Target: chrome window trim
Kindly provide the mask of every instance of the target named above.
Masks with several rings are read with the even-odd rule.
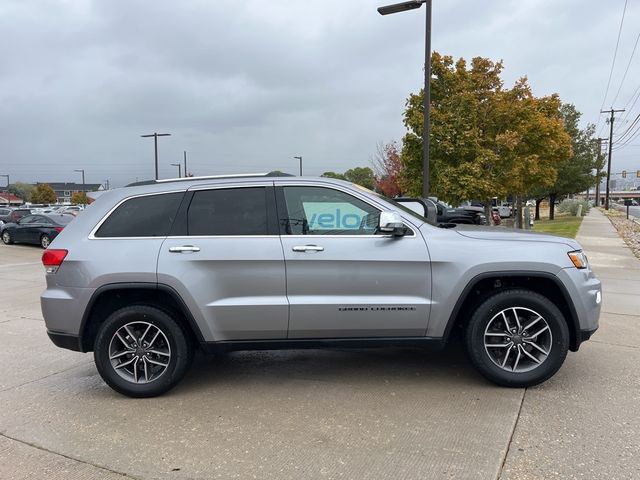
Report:
[[[229,189],[234,188],[261,188],[272,187],[274,186],[273,181],[269,182],[265,181],[259,181],[254,183],[248,184],[236,184],[232,183],[228,184],[201,185],[197,186],[193,186],[186,190],[189,192],[193,192],[207,190]]]
[[[352,196],[360,200],[381,212],[383,206],[371,199],[362,192],[329,182],[317,182],[315,181],[303,182],[292,180],[285,180],[279,181],[275,180],[274,183],[276,187],[297,187],[312,186],[337,190]],[[379,238],[392,237],[392,235],[282,235],[282,237],[288,238],[292,237],[303,238],[348,238],[353,237],[357,238],[368,237],[377,237]],[[411,229],[413,234],[403,236],[406,238],[414,238],[417,236],[416,231],[419,228],[412,222],[407,220],[401,211],[394,209],[392,210],[396,212],[401,216]]]
[[[87,238],[90,240],[102,240],[125,239],[155,239],[166,238],[166,236],[150,236],[141,237],[143,236],[121,237],[96,237],[95,234],[102,225],[120,205],[129,200],[142,197],[174,193],[185,193],[188,189],[175,189],[165,191],[131,195],[122,199],[106,213],[91,231]]]

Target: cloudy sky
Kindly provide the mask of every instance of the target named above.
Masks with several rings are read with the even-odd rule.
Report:
[[[141,133],[170,132],[172,136],[159,139],[160,177],[176,177],[183,150],[188,151],[189,170],[198,175],[268,171],[276,169],[297,173],[296,155],[303,155],[306,175],[369,165],[377,143],[400,139],[404,131],[401,117],[406,96],[421,87],[424,52],[424,9],[383,17],[375,11],[384,0],[0,0],[0,174],[11,174],[11,181],[81,181],[74,169],[85,168],[87,183],[110,179],[112,186],[153,177],[153,140],[140,138]],[[584,113],[584,122],[597,122],[607,84],[625,0],[433,0],[433,49],[458,57],[484,56],[505,61],[504,81],[508,86],[521,75],[527,75],[537,96],[556,92]],[[630,98],[640,85],[640,45],[622,85],[620,84],[640,30],[640,0],[629,0],[605,109],[615,100],[615,107],[631,106]],[[614,154],[614,169],[640,169],[640,137]],[[622,133],[640,111],[640,101],[618,124]],[[601,121],[599,129],[604,136],[609,128]]]

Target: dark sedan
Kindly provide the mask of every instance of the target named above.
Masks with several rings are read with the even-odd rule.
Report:
[[[20,243],[27,243],[39,245],[46,249],[53,240],[63,229],[66,225],[74,219],[74,216],[66,214],[35,214],[26,216],[14,223],[5,224],[2,228],[1,238],[5,244]]]

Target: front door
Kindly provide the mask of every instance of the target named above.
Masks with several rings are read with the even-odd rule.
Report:
[[[430,311],[431,279],[430,262],[427,247],[419,231],[410,229],[404,237],[393,237],[376,234],[380,210],[362,197],[358,198],[351,192],[334,187],[306,185],[284,185],[277,188],[278,206],[287,276],[287,295],[290,305],[289,338],[390,337],[424,336]]]

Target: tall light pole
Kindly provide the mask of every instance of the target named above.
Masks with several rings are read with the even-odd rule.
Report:
[[[302,156],[295,156],[292,158],[297,159],[298,159],[300,164],[300,176],[304,175],[303,174],[302,160]]]
[[[601,114],[606,113],[610,114],[610,118],[608,121],[610,125],[610,131],[608,149],[607,174],[607,178],[605,194],[605,210],[609,210],[610,190],[610,184],[611,168],[612,158],[613,136],[613,129],[615,118],[615,113],[622,112],[626,109],[614,109],[612,106],[611,109],[604,111],[601,110]]]
[[[171,136],[171,134],[167,133],[159,133],[155,132],[152,134],[141,135],[141,137],[145,138],[152,137],[154,138],[154,142],[155,162],[155,178],[157,181],[159,177],[158,172],[158,155],[157,138],[160,136]]]
[[[10,181],[10,177],[7,173],[6,175],[0,175],[0,177],[5,177],[7,180],[7,185],[6,189],[7,197],[7,206],[9,206],[11,205],[10,201],[9,192]]]
[[[178,178],[182,178],[181,171],[181,164],[179,163],[174,163],[170,165],[172,166],[176,166],[178,167],[178,171],[179,175]]]
[[[429,195],[429,156],[430,134],[430,106],[431,52],[431,32],[432,4],[432,0],[411,0],[400,3],[379,7],[377,10],[381,15],[387,15],[420,8],[422,4],[426,4],[425,52],[424,85],[424,94],[423,109],[424,113],[423,138],[423,181],[422,196],[426,199]]]
[[[184,167],[185,177],[189,176],[188,175],[187,166],[187,152],[185,151],[183,151],[184,161]]]
[[[73,171],[77,172],[81,172],[82,174],[82,191],[85,192],[86,192],[85,183],[85,170],[83,169],[76,169]]]

